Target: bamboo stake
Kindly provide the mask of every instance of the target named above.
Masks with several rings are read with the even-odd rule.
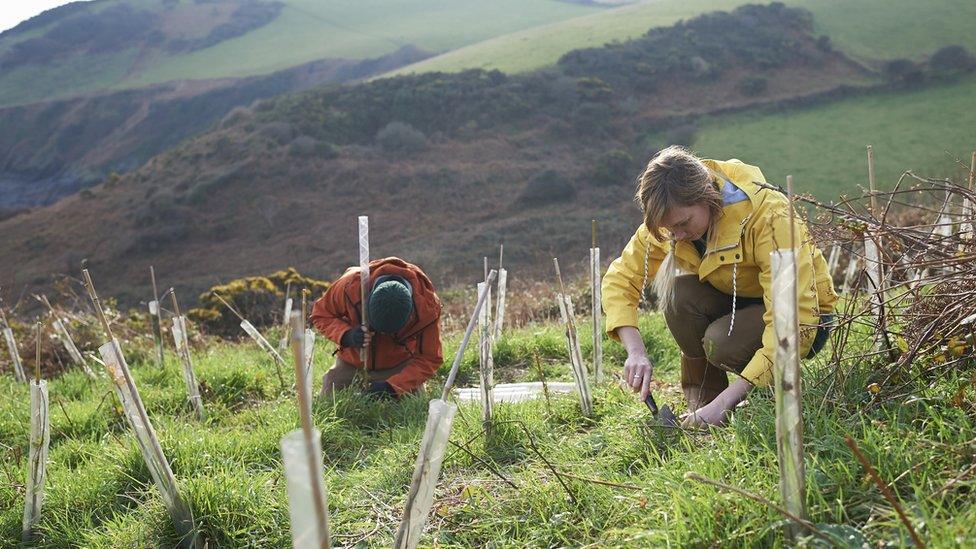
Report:
[[[213,291],[213,295],[220,301],[241,321],[240,326],[261,348],[271,356],[274,361],[282,392],[286,391],[286,386],[281,368],[285,361],[278,352],[257,329],[224,299],[217,293]]]
[[[798,517],[805,518],[805,470],[803,458],[803,446],[800,373],[798,306],[795,235],[792,202],[792,178],[788,176],[787,181],[790,197],[790,249],[773,251],[770,255],[773,275],[772,286],[774,326],[777,344],[775,355],[774,375],[777,445],[780,473],[780,489],[785,509]],[[787,534],[791,539],[800,534],[795,524],[787,526]]]
[[[505,311],[507,288],[507,271],[502,267],[503,263],[503,250],[504,246],[500,244],[499,263],[499,267],[497,273],[497,286],[496,313],[494,321],[494,329],[493,337],[496,342],[501,338],[503,329]]]
[[[582,358],[575,322],[575,312],[570,298],[565,292],[557,257],[553,261],[560,290],[556,297],[562,318],[566,326],[567,343],[573,375],[578,387],[582,413],[586,416],[591,416],[593,411],[587,370]]]
[[[23,365],[20,357],[19,352],[13,332],[7,320],[7,318],[2,308],[0,308],[0,322],[2,322],[2,329],[7,346],[9,355],[13,366],[15,377],[20,383],[27,383],[27,378],[23,369]]]
[[[34,379],[30,384],[30,432],[25,506],[22,527],[22,541],[30,543],[33,539],[36,525],[40,520],[45,488],[46,472],[46,464],[48,457],[50,438],[49,405],[47,381],[40,379],[39,359]],[[37,326],[38,339],[37,344],[37,354],[40,355],[40,322]]]
[[[361,327],[364,333],[369,332],[367,297],[370,293],[369,283],[370,273],[369,260],[370,256],[369,245],[369,229],[368,216],[359,216],[358,220],[359,232],[360,279],[361,315]],[[361,350],[361,357],[364,371],[369,371],[371,354],[370,349],[372,343],[368,346],[364,346]]]
[[[164,351],[162,335],[162,321],[159,300],[158,289],[155,276],[154,267],[150,265],[150,273],[153,290],[153,300],[148,305],[149,310],[152,321],[152,326],[154,342],[156,354],[156,361],[157,365],[161,370],[165,365]]]
[[[884,307],[884,301],[885,291],[884,286],[885,276],[884,267],[880,251],[883,244],[880,235],[868,229],[864,234],[865,256],[865,267],[869,282],[872,288],[872,294],[871,299],[877,320],[877,329],[875,335],[875,346],[879,349],[886,348],[886,323]],[[873,150],[869,144],[867,150],[871,216],[876,216],[878,212],[876,196],[875,168]]]
[[[859,260],[852,250],[849,259],[847,267],[845,272],[842,293],[847,294],[851,288],[851,283],[855,275],[858,271],[858,264]]]
[[[494,383],[493,368],[492,331],[489,307],[482,307],[479,316],[479,363],[480,391],[482,403],[482,418],[485,429],[489,428],[493,413],[493,391]],[[484,282],[479,282],[477,286],[478,296],[484,291],[487,295],[486,300],[490,301],[491,287]]]
[[[201,543],[193,534],[194,527],[191,513],[180,495],[175,479],[141,399],[123,355],[119,341],[115,338],[96,292],[88,268],[83,268],[82,272],[90,299],[109,341],[100,347],[99,351],[116,394],[123,407],[128,422],[133,432],[149,471],[157,487],[174,524],[175,529],[182,539],[181,545],[185,547],[202,547]]]
[[[297,391],[298,409],[301,428],[283,436],[281,445],[286,477],[293,545],[297,549],[323,549],[331,547],[331,542],[327,498],[324,484],[320,433],[314,426],[311,410],[311,396],[304,372],[306,361],[306,348],[304,318],[296,312],[289,317],[291,347],[293,352]]]
[[[410,489],[405,503],[403,517],[394,542],[394,547],[398,549],[412,549],[416,547],[422,535],[432,503],[435,490],[457,407],[455,404],[447,402],[452,388],[465,350],[469,342],[487,297],[488,291],[496,276],[496,271],[492,270],[485,279],[485,285],[479,293],[478,301],[470,318],[464,335],[458,348],[441,397],[430,401],[428,417],[415,466]]]
[[[47,307],[52,318],[52,325],[58,338],[61,342],[73,362],[82,369],[82,370],[89,379],[98,379],[90,368],[68,332],[66,327],[46,296],[40,296],[33,296]]]
[[[592,245],[590,249],[591,300],[593,351],[593,365],[596,383],[601,385],[603,381],[603,370],[602,366],[603,350],[602,307],[602,269],[597,237],[598,226],[595,218],[592,222]]]
[[[199,390],[199,386],[193,368],[189,350],[188,333],[186,317],[182,315],[175,291],[171,289],[170,294],[174,310],[173,326],[172,330],[177,354],[181,359],[183,375],[187,391],[188,399],[196,414],[197,418],[202,422],[207,418]]]

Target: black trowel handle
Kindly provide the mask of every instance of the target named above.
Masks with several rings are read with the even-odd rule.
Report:
[[[648,393],[647,397],[644,400],[644,402],[647,406],[653,415],[656,416],[659,414],[659,409],[651,393]]]

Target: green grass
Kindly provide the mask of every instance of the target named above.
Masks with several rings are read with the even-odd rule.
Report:
[[[526,28],[576,17],[600,9],[553,0],[507,0],[488,2],[469,0],[436,1],[428,0],[412,0],[393,3],[379,0],[369,0],[356,2],[308,0],[288,0],[280,16],[269,24],[248,34],[199,51],[167,60],[125,82],[126,87],[183,78],[211,78],[260,74],[323,58],[371,58],[389,53],[404,45],[412,44],[433,52],[441,52]]]
[[[462,405],[451,438],[488,462],[518,487],[511,487],[465,453],[449,449],[423,546],[626,546],[782,545],[780,517],[761,505],[682,478],[690,470],[778,501],[772,398],[757,391],[728,428],[709,435],[664,432],[648,425],[646,408],[610,384],[595,389],[595,415],[582,418],[575,395],[497,407],[497,423],[489,438],[482,437],[478,405]],[[274,367],[251,345],[214,344],[193,354],[210,418],[200,425],[183,404],[183,386],[172,357],[165,372],[149,364],[133,363],[134,376],[201,534],[221,546],[281,547],[290,545],[287,505],[278,446],[279,437],[298,426],[293,398],[279,395]],[[972,414],[945,404],[960,380],[948,379],[921,389],[915,401],[862,414],[870,368],[849,373],[846,394],[825,406],[823,386],[808,386],[805,414],[808,483],[807,502],[814,522],[856,526],[869,540],[906,544],[905,534],[890,506],[869,482],[842,442],[845,433],[854,436],[896,493],[932,547],[976,543],[976,512],[964,482],[937,499],[928,497],[970,463],[976,428]],[[171,546],[176,540],[160,499],[104,379],[92,385],[76,372],[51,382],[51,455],[39,545],[100,547]],[[389,547],[396,528],[426,416],[427,396],[417,395],[397,403],[373,402],[346,391],[316,404],[313,415],[322,435],[333,533],[338,544]],[[19,534],[23,500],[27,419],[27,390],[4,375],[0,390],[11,397],[0,402],[3,478],[0,491],[0,545],[14,544]],[[542,324],[513,332],[498,343],[498,374],[513,380],[537,379],[528,366],[537,354],[551,379],[569,379],[560,326]],[[664,380],[675,381],[677,352],[659,315],[644,315],[640,324]],[[531,444],[560,472],[633,487],[615,487],[567,478],[564,489]],[[607,347],[608,367],[616,370],[623,355],[618,344]],[[317,349],[316,378],[324,371],[331,348]],[[475,356],[468,352],[461,379],[472,380]],[[670,387],[659,394],[659,401],[678,403],[677,391]],[[459,333],[444,342],[449,355],[456,346]],[[817,363],[809,365],[810,379],[821,376]],[[586,326],[581,326],[581,340],[588,351]]]
[[[694,144],[696,152],[710,158],[735,158],[761,166],[768,181],[785,184],[785,176],[792,173],[797,191],[813,193],[825,199],[835,199],[839,194],[858,195],[858,185],[867,187],[866,144],[874,147],[878,185],[891,188],[905,169],[930,177],[952,177],[960,181],[960,168],[952,158],[968,159],[975,145],[972,128],[976,125],[973,98],[976,94],[976,77],[971,76],[952,84],[907,91],[874,94],[833,102],[826,105],[772,114],[754,113],[723,116],[703,121]]]
[[[745,3],[767,3],[739,0],[655,0],[496,37],[399,69],[391,74],[436,71],[452,72],[470,68],[496,69],[506,72],[522,72],[553,64],[564,54],[573,49],[601,46],[608,42],[638,37],[652,27],[661,27],[711,11],[728,10]],[[976,33],[972,32],[972,22],[976,15],[976,4],[967,0],[941,0],[937,2],[919,2],[912,0],[863,0],[854,4],[840,0],[784,0],[787,5],[806,8],[814,14],[816,33],[829,35],[835,45],[852,55],[864,59],[923,58],[945,44],[960,44],[976,51]]]

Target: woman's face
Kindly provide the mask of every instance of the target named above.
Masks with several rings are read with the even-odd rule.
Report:
[[[710,212],[707,206],[703,204],[697,204],[691,206],[677,207],[667,212],[661,220],[661,226],[669,231],[676,240],[684,240],[691,241],[699,239],[705,235],[710,223]]]

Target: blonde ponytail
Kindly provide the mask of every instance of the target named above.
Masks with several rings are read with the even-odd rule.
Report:
[[[675,299],[675,281],[677,268],[675,262],[674,251],[674,242],[672,242],[672,246],[659,267],[654,280],[654,290],[658,300],[658,310],[663,313],[672,307]]]

